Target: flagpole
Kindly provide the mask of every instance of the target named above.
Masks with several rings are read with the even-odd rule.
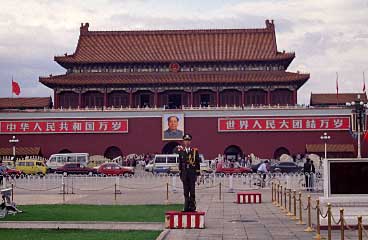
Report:
[[[338,86],[338,72],[336,72],[336,85],[337,99],[337,107],[339,105],[339,101]]]
[[[366,92],[365,81],[365,73],[363,70],[363,92],[366,96]]]

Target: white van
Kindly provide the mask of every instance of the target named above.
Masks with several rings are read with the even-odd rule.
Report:
[[[152,172],[155,173],[173,173],[178,172],[178,164],[179,160],[178,159],[179,155],[177,154],[158,154],[154,156],[153,163],[153,167]]]
[[[177,154],[156,154],[153,160],[153,165],[152,172],[155,173],[178,173],[179,171],[179,155]],[[212,172],[208,162],[204,161],[204,158],[203,154],[199,154],[200,162],[200,171],[205,173],[209,173]]]
[[[83,166],[87,166],[89,159],[89,154],[87,153],[67,153],[63,154],[52,154],[46,163],[46,165],[52,173],[55,169],[56,171],[56,168],[64,166],[67,163],[79,163],[85,165]]]

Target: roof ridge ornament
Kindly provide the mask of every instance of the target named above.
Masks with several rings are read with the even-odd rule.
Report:
[[[274,20],[272,20],[266,19],[265,24],[266,24],[266,28],[272,30],[276,29],[275,28],[274,24]]]
[[[90,31],[88,30],[89,26],[89,23],[88,22],[84,24],[82,23],[81,22],[80,31],[81,36],[82,34],[86,34]]]

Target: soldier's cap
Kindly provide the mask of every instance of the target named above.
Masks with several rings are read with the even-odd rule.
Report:
[[[184,140],[190,140],[188,141],[192,140],[192,136],[189,134],[184,134],[183,139]]]

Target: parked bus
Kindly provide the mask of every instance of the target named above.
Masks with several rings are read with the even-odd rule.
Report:
[[[64,166],[67,163],[79,163],[85,165],[83,166],[87,166],[89,159],[89,154],[87,153],[66,153],[64,154],[52,154],[46,164],[50,171],[53,172],[56,168]]]

